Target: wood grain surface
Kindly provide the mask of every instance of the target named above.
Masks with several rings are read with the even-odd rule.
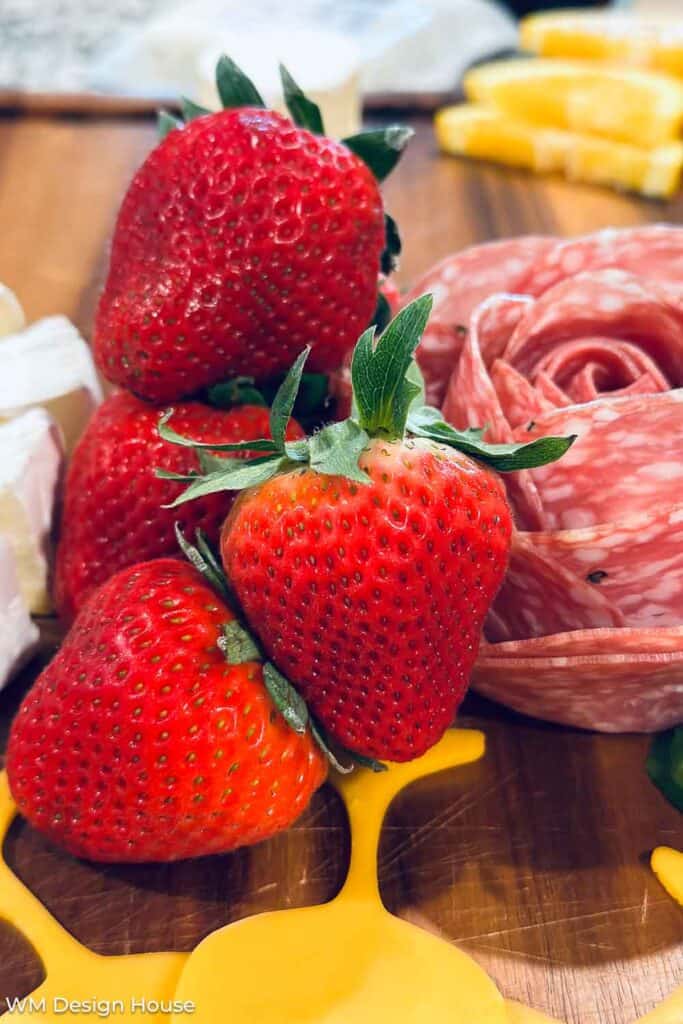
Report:
[[[648,783],[643,770],[647,738],[601,736],[539,724],[470,698],[462,722],[483,727],[490,742],[484,762],[419,783],[395,803],[385,825],[380,870],[383,895],[389,909],[464,946],[491,972],[504,993],[574,1024],[629,1024],[683,981],[683,913],[665,894],[647,868],[647,852],[660,842],[683,848],[683,820]],[[107,954],[166,949],[189,950],[206,934],[224,923],[261,910],[327,901],[341,886],[348,857],[347,823],[337,798],[325,788],[295,828],[258,848],[204,861],[161,867],[101,868],[73,861],[17,821],[4,847],[11,866],[67,927],[96,951]],[[64,312],[88,335],[107,257],[107,240],[126,181],[155,140],[151,121],[25,117],[0,120],[0,278],[18,292],[30,318]],[[663,205],[437,156],[428,122],[417,122],[418,134],[402,166],[386,185],[389,208],[402,226],[405,250],[400,279],[406,283],[444,254],[474,241],[527,232],[574,234],[604,226],[681,218],[681,201]],[[0,923],[0,998],[27,993],[41,978],[41,964],[22,938]],[[16,705],[41,664],[39,658],[0,698],[0,750]],[[46,623],[43,661],[58,642],[58,630]]]

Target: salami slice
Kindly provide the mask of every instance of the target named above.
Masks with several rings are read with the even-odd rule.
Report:
[[[494,604],[495,618],[487,622],[485,633],[487,640],[497,641],[525,639],[574,630],[624,626],[626,622],[624,615],[611,601],[605,592],[566,567],[547,550],[535,545],[535,534],[516,533],[513,539],[508,572]]]
[[[492,325],[518,317],[526,301],[512,296],[496,296],[479,306],[471,318],[469,332],[456,369],[450,382],[443,409],[445,419],[461,429],[473,426],[486,427],[486,439],[496,443],[513,441],[513,433],[504,413],[484,361],[479,342],[480,328],[491,330]],[[510,476],[506,481],[508,496],[513,507],[518,525],[526,529],[541,529],[544,523],[540,498],[529,471],[522,471]]]
[[[683,610],[683,503],[669,508],[658,508],[613,522],[577,530],[545,532],[522,536],[520,541],[525,551],[530,546],[543,557],[573,576],[584,585],[591,585],[622,613],[625,625],[629,627],[672,627],[680,624]],[[527,565],[527,574],[535,572],[530,560]],[[505,601],[502,593],[497,601]]]
[[[478,691],[523,713],[564,724],[607,732],[649,732],[665,729],[683,721],[683,627],[667,630],[599,629],[566,633],[546,638],[483,646],[473,674],[473,685]]]
[[[548,371],[549,356],[577,361],[575,345],[563,350],[559,348],[563,342],[581,340],[598,336],[631,342],[623,358],[632,357],[634,343],[651,357],[647,364],[656,372],[661,367],[667,388],[683,384],[683,318],[679,309],[670,303],[654,284],[642,282],[633,276],[620,270],[605,270],[579,275],[561,282],[543,294],[520,321],[503,354],[504,359],[530,379],[539,370]]]
[[[683,281],[683,231],[675,225],[657,224],[624,229],[604,229],[593,234],[557,242],[536,260],[528,290],[529,294],[539,295],[559,281],[583,272],[614,268],[618,268],[660,283],[671,283],[677,290]]]
[[[659,510],[679,504],[683,493],[683,389],[664,393],[602,399],[583,405],[575,405],[542,414],[524,428],[515,430],[517,440],[530,440],[541,435],[576,434],[578,438],[561,460],[530,472],[542,502],[545,530],[576,529],[616,521],[625,517],[651,511],[654,500]]]
[[[560,402],[553,402],[510,365],[501,359],[496,359],[491,369],[490,377],[501,407],[507,421],[512,428],[528,423],[546,412],[552,411],[557,405],[569,404],[568,400],[562,401],[563,396],[560,392]]]
[[[471,314],[478,304],[495,293],[530,293],[530,281],[539,260],[558,245],[555,238],[537,236],[527,236],[508,240],[498,241],[470,247],[444,259],[420,278],[404,299],[406,303],[427,292],[434,296],[433,312],[418,352],[418,359],[425,377],[429,401],[440,406],[448,380],[462,348]]]

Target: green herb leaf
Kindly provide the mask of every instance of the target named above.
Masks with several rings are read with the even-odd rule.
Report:
[[[224,54],[218,60],[216,71],[216,85],[221,102],[224,109],[243,107],[265,107],[264,101],[253,83],[231,58]]]
[[[308,710],[304,701],[291,684],[269,661],[263,667],[263,676],[266,687],[276,707],[289,726],[298,734],[304,734],[308,723]]]
[[[323,135],[324,131],[323,121],[320,109],[317,104],[308,99],[284,65],[280,63],[279,69],[285,103],[294,123],[316,134]]]
[[[164,507],[173,508],[200,497],[227,490],[242,490],[264,483],[283,470],[292,465],[286,456],[272,455],[247,461],[237,460],[225,460],[225,469],[220,469],[205,476],[196,478],[190,485],[174,502]]]
[[[389,275],[398,268],[399,262],[399,257],[402,249],[402,245],[397,225],[395,221],[389,214],[385,213],[385,247],[380,258],[380,266],[382,271],[385,275]]]
[[[238,620],[236,619],[222,625],[222,635],[218,640],[218,646],[225,656],[228,665],[240,665],[252,661],[262,661],[262,656],[259,648],[251,635]]]
[[[382,181],[391,171],[399,160],[407,144],[414,134],[414,130],[407,126],[394,124],[382,129],[363,132],[341,140],[344,144],[362,160],[366,163],[378,181]]]
[[[290,369],[275,395],[270,412],[270,421],[271,433],[276,450],[284,451],[286,429],[292,414],[302,375],[304,366],[310,352],[310,346],[307,346],[300,354]]]
[[[182,128],[183,126],[182,122],[165,110],[159,110],[157,117],[157,123],[158,137],[162,140],[172,131]]]
[[[176,539],[183,553],[196,570],[201,573],[217,593],[226,601],[230,602],[230,594],[228,584],[222,569],[201,531],[197,529],[196,536],[196,547],[187,541],[177,521],[174,526]]]
[[[212,111],[198,104],[186,97],[181,97],[181,111],[183,120],[186,124],[199,117],[212,113]]]
[[[358,466],[359,458],[369,443],[369,436],[353,419],[330,424],[311,436],[308,443],[311,469],[324,475],[338,475],[363,484],[370,484],[370,477]]]
[[[646,764],[647,771],[651,780],[665,796],[679,811],[683,812],[683,726],[679,726],[654,737]]]
[[[360,338],[354,351],[352,365],[352,377],[354,397],[361,427],[371,435],[384,434],[392,438],[403,437],[408,408],[419,393],[419,385],[407,375],[413,361],[413,355],[426,325],[432,306],[432,295],[423,295],[400,311],[374,345],[374,328],[369,328]]]
[[[175,445],[192,449],[196,451],[232,452],[245,453],[261,452],[274,453],[278,452],[282,449],[271,439],[257,439],[234,443],[221,443],[203,442],[192,439],[179,434],[168,425],[174,410],[169,408],[160,418],[158,426],[158,433],[164,440]]]
[[[440,411],[427,406],[411,410],[407,418],[407,430],[415,436],[428,438],[451,446],[489,465],[500,472],[509,472],[538,467],[556,461],[564,455],[576,438],[576,434],[565,437],[541,437],[529,443],[491,444],[481,440],[481,429],[460,431],[444,421]]]
[[[254,379],[250,377],[239,377],[213,385],[208,389],[207,396],[208,404],[221,409],[229,409],[236,406],[249,405],[264,407],[268,405],[263,395],[254,383]]]

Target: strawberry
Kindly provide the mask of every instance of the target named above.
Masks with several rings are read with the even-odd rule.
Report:
[[[326,777],[325,759],[305,725],[296,732],[280,715],[265,685],[273,667],[259,664],[257,651],[224,601],[191,565],[175,559],[159,559],[128,568],[112,577],[85,604],[61,648],[25,698],[11,729],[6,766],[12,793],[20,812],[42,833],[77,856],[107,862],[167,861],[224,852],[266,839],[294,822]]]
[[[167,471],[184,474],[200,469],[194,451],[168,445],[159,436],[157,429],[160,411],[125,393],[117,393],[106,399],[95,414],[75,450],[67,475],[54,587],[57,608],[66,621],[71,621],[93,589],[119,570],[137,562],[177,553],[174,527],[178,515],[164,508],[182,491],[178,482],[156,478],[155,467],[163,466]],[[250,405],[224,410],[194,402],[177,405],[174,415],[190,437],[226,443],[262,438],[268,430],[268,409]],[[199,526],[212,544],[217,542],[220,528],[232,500],[226,493],[206,496],[182,516],[183,524],[193,530]],[[304,435],[293,420],[286,434],[291,441]]]
[[[294,121],[267,109],[251,82],[224,56],[217,68],[217,84],[225,109],[215,114],[185,103],[187,123],[180,127],[165,115],[164,130],[171,128],[135,175],[121,206],[114,235],[109,272],[96,316],[94,348],[103,375],[146,399],[163,402],[195,394],[200,389],[228,377],[247,374],[259,380],[285,372],[304,345],[311,344],[311,369],[322,373],[338,367],[361,329],[369,322],[377,300],[377,279],[381,266],[388,270],[399,247],[393,221],[385,216],[376,176],[383,177],[396,162],[411,132],[397,126],[336,142],[324,136],[320,113],[282,68],[285,95]]]
[[[374,327],[362,335],[353,354],[352,377],[356,417],[324,428],[305,442],[284,443],[281,427],[291,407],[306,353],[299,358],[271,408],[273,451],[238,468],[217,469],[191,484],[178,503],[220,487],[249,488],[234,506],[222,530],[221,549],[226,574],[251,627],[278,668],[291,680],[331,739],[364,756],[402,761],[414,758],[434,744],[452,721],[464,694],[477,652],[484,618],[505,573],[512,523],[502,482],[485,464],[504,471],[539,465],[561,456],[573,438],[542,438],[530,444],[488,445],[479,430],[458,431],[442,421],[439,411],[419,404],[421,389],[413,356],[431,309],[431,296],[423,296],[400,312],[374,346]],[[170,441],[183,442],[165,422],[159,428]]]

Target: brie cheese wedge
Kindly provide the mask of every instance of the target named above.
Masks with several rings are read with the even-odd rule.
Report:
[[[6,539],[0,536],[0,690],[30,656],[36,647],[39,634],[36,625],[32,622],[22,596],[13,551]]]
[[[94,410],[102,399],[101,388],[88,345],[66,317],[54,316],[39,321],[22,331],[0,339],[0,420],[9,420],[27,409],[38,406],[45,408],[59,425],[63,433],[66,451],[70,453]]]
[[[21,594],[28,609],[34,613],[47,613],[51,607],[47,589],[48,549],[55,497],[62,461],[62,447],[59,431],[50,416],[42,409],[33,409],[14,419],[0,425],[0,537],[9,544],[14,556]]]
[[[0,283],[0,337],[19,331],[25,326],[25,319],[24,312],[15,294],[4,284]]]

